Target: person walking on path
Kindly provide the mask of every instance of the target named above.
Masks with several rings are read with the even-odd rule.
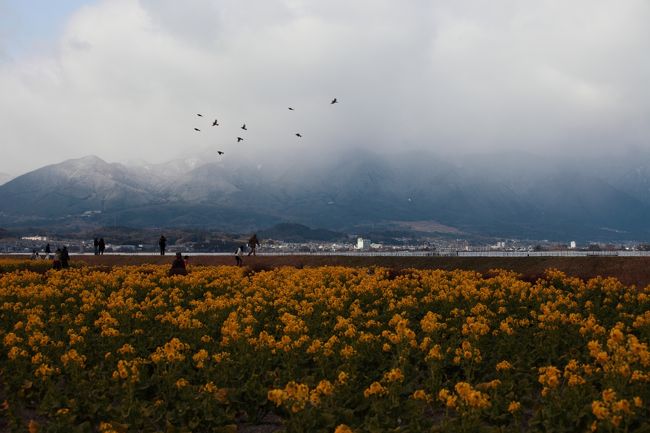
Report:
[[[105,242],[103,238],[100,238],[98,242],[98,254],[100,255],[104,255],[105,248],[106,246]]]
[[[248,256],[252,255],[256,255],[256,247],[261,245],[260,244],[257,238],[256,234],[253,234],[249,240],[248,245],[250,249]]]
[[[243,264],[243,260],[242,258],[244,250],[244,245],[240,245],[237,249],[235,253],[236,263],[237,266],[242,266]]]
[[[69,268],[69,262],[70,258],[67,247],[68,246],[64,246],[61,252],[61,266],[64,270],[65,269]]]
[[[160,248],[160,255],[163,256],[165,255],[166,243],[166,239],[164,235],[161,235],[161,236],[158,243]]]
[[[99,241],[97,237],[95,237],[93,241],[94,251],[94,255],[99,255]]]

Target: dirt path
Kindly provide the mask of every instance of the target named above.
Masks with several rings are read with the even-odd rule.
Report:
[[[545,269],[555,268],[570,275],[586,279],[596,276],[612,276],[629,285],[645,286],[650,284],[650,257],[508,257],[378,257],[356,256],[266,256],[244,256],[244,264],[254,269],[269,269],[282,266],[307,267],[324,266],[344,266],[359,267],[378,266],[397,269],[409,268],[450,270],[455,269],[474,270],[481,273],[497,268],[512,270],[523,275],[523,278],[533,280],[542,275]],[[145,264],[171,264],[174,256],[130,256],[126,255],[114,256],[73,256],[72,261],[80,261],[92,265],[107,266]],[[234,256],[213,256],[191,255],[190,265],[235,265]]]

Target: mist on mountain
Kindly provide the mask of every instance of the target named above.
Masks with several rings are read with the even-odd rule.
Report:
[[[650,167],[642,162],[649,160],[621,155],[602,168],[588,160],[542,157],[524,152],[510,152],[466,155],[462,158],[453,158],[424,151],[391,153],[353,149],[335,155],[305,160],[261,160],[249,155],[226,158],[191,156],[161,164],[133,163],[108,163],[94,156],[71,160],[41,168],[18,177],[0,187],[0,223],[5,227],[28,224],[66,224],[77,221],[138,227],[193,227],[237,231],[257,230],[280,223],[292,223],[344,233],[384,230],[401,230],[408,226],[428,227],[429,233],[557,240],[649,240],[650,234],[646,223],[650,214]]]

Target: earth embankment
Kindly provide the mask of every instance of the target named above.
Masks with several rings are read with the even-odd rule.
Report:
[[[301,267],[334,266],[368,267],[377,266],[400,270],[410,268],[451,270],[455,269],[472,270],[485,274],[491,269],[505,269],[520,273],[523,279],[533,281],[542,275],[546,269],[553,268],[572,276],[587,279],[599,276],[616,278],[627,285],[645,286],[650,284],[650,257],[426,257],[382,256],[378,257],[360,256],[331,256],[299,255],[271,256],[244,256],[244,265],[254,270],[261,270],[284,266]],[[92,266],[105,266],[149,264],[171,264],[173,256],[149,255],[121,255],[85,256],[72,256],[72,261],[82,262]],[[190,265],[235,265],[234,256],[190,255]]]

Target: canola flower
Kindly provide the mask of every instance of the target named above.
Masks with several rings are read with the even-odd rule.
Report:
[[[534,431],[539,427],[568,431],[577,427],[566,420],[581,420],[580,431],[640,430],[648,423],[650,394],[650,288],[627,287],[610,277],[583,281],[550,269],[535,283],[522,281],[513,272],[494,270],[485,275],[466,271],[410,270],[395,272],[380,268],[329,267],[305,269],[283,268],[254,273],[238,267],[194,267],[187,277],[167,277],[167,267],[151,265],[116,267],[108,272],[84,266],[59,272],[30,272],[19,263],[0,275],[0,385],[5,392],[0,412],[16,430],[29,430],[29,420],[21,418],[26,408],[37,408],[39,419],[30,429],[66,431],[82,416],[97,431],[164,431],[168,425],[191,431],[226,430],[240,421],[271,413],[281,418],[288,432],[313,431],[424,430],[469,431],[490,427]]]

